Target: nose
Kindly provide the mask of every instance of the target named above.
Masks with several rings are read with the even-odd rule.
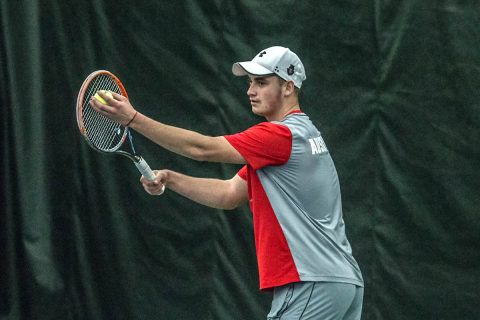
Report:
[[[249,96],[251,96],[255,95],[254,89],[253,86],[253,82],[249,84],[249,89],[248,87],[247,94]]]

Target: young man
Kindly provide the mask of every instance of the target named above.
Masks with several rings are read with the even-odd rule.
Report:
[[[320,133],[305,114],[299,109],[298,92],[306,78],[304,67],[298,56],[287,48],[277,46],[263,50],[250,61],[234,63],[232,70],[236,76],[248,76],[251,83],[247,92],[253,113],[262,116],[267,120],[244,131],[233,135],[210,137],[195,132],[166,125],[137,112],[125,97],[115,94],[112,98],[102,95],[108,104],[104,105],[93,99],[91,103],[97,111],[118,122],[129,126],[166,149],[195,160],[242,164],[246,165],[230,180],[209,179],[192,177],[168,170],[155,171],[157,179],[149,181],[142,177],[141,182],[148,193],[154,195],[162,194],[165,187],[201,204],[217,208],[231,209],[248,201],[253,214],[255,239],[261,290],[273,289],[273,300],[268,319],[360,319],[363,299],[363,279],[357,263],[351,253],[351,248],[345,234],[338,177],[334,164]]]

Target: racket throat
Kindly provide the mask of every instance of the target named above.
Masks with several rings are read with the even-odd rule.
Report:
[[[119,150],[114,153],[127,157],[135,163],[141,162],[143,159],[142,157],[138,155],[132,154],[131,153],[120,150]]]

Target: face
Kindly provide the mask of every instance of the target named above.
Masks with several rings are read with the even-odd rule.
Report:
[[[258,115],[268,118],[273,115],[281,108],[284,96],[284,87],[276,76],[257,76],[249,75],[249,87],[247,94],[249,97],[252,108],[252,112]]]

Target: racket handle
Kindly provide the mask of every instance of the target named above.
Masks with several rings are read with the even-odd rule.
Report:
[[[139,157],[138,161],[134,162],[136,166],[142,175],[147,179],[151,181],[155,179],[155,175],[145,160],[141,157]]]
[[[147,163],[142,157],[138,157],[138,161],[136,161],[134,162],[136,166],[142,175],[147,179],[151,181],[153,181],[155,179],[155,175]],[[165,185],[162,185],[162,189],[160,193],[157,195],[160,195],[164,193],[165,189]]]

